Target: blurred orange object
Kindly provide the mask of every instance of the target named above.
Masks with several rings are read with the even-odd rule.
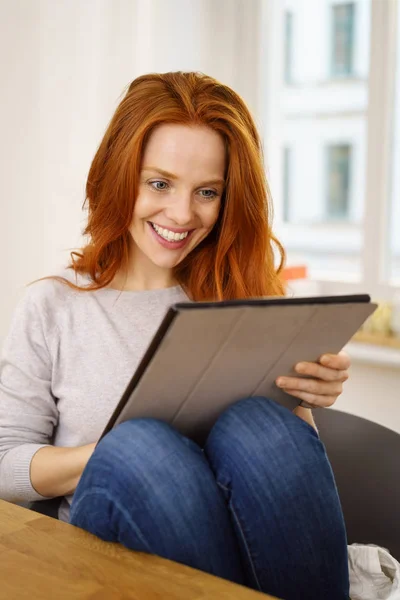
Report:
[[[285,281],[300,279],[306,279],[308,276],[308,271],[306,265],[295,265],[293,266],[289,266],[284,268],[281,273],[282,277]]]

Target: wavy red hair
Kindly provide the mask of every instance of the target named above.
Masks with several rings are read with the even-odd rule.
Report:
[[[243,100],[230,88],[203,74],[192,72],[176,72],[161,74],[148,74],[139,77],[132,82],[113,116],[94,158],[88,175],[85,204],[88,208],[88,219],[84,234],[90,239],[80,252],[71,252],[71,267],[77,273],[89,275],[93,283],[83,289],[67,281],[70,286],[87,291],[103,288],[111,283],[118,272],[126,268],[131,240],[129,230],[133,214],[144,148],[154,128],[165,123],[208,126],[221,135],[225,142],[227,153],[226,184],[219,219],[210,235],[175,268],[175,277],[193,300],[225,300],[267,296],[284,295],[284,285],[279,275],[283,265],[285,256],[282,246],[274,236],[271,227],[271,197],[265,175],[260,139],[253,120]],[[273,243],[277,247],[280,258],[280,265],[275,269]]]

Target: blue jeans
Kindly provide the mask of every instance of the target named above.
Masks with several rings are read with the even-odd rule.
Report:
[[[349,600],[347,543],[343,517],[334,479],[323,445],[314,429],[287,409],[268,399],[258,397],[243,400],[228,408],[219,418],[209,435],[203,449],[167,424],[153,419],[134,419],[119,425],[101,440],[88,463],[75,493],[71,509],[71,523],[86,530],[107,541],[119,542],[129,548],[161,556],[286,600]]]

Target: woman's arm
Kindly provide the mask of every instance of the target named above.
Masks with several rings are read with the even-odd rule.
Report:
[[[33,457],[30,466],[30,473],[31,483],[36,492],[45,497],[54,497],[72,494],[75,490],[84,469],[95,448],[96,444],[94,443],[83,446],[74,448],[59,447],[49,446],[40,448]]]
[[[58,330],[55,326],[53,310],[58,304],[53,284],[42,282],[31,286],[16,307],[9,332],[4,344],[0,365],[0,498],[13,502],[28,502],[67,493],[75,487],[92,451],[90,446],[79,448],[61,448],[51,446],[58,424],[59,416],[56,399],[52,393],[52,381],[53,355],[58,349]],[[31,471],[34,479],[32,486]]]

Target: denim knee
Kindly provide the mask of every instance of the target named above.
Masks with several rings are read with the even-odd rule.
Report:
[[[88,531],[107,541],[118,542],[131,549],[161,556],[242,584],[243,578],[237,544],[223,498],[217,486],[212,472],[200,447],[165,423],[151,419],[138,419],[124,423],[111,432],[101,441],[88,464],[80,482],[71,509],[71,523]]]
[[[160,500],[160,490],[164,490],[165,497],[180,493],[186,488],[197,488],[201,483],[201,463],[206,463],[201,450],[195,443],[181,435],[166,423],[153,419],[144,418],[126,421],[115,428],[102,439],[95,450],[82,476],[75,493],[71,510],[71,517],[76,524],[75,514],[84,512],[93,515],[94,506],[98,513],[114,512],[123,508],[119,505],[122,498],[135,505],[137,510],[146,510],[153,502],[155,511]],[[98,520],[105,522],[104,516]]]
[[[311,433],[314,437],[318,437],[318,433],[311,425],[277,402],[264,397],[250,397],[239,401],[229,407],[219,418],[210,433],[210,437],[219,431],[223,430],[232,435],[238,435],[243,428],[250,428],[256,431],[261,430],[268,435],[268,437],[274,436],[278,439],[289,433],[299,436],[306,432]]]
[[[284,456],[286,461],[295,460],[297,466],[303,461],[310,461],[310,453],[319,456],[324,453],[324,448],[315,429],[288,409],[269,399],[262,397],[252,397],[239,401],[230,407],[220,416],[210,433],[205,445],[205,453],[214,466],[217,464],[225,467],[229,464],[233,468],[250,463],[256,465],[258,461],[265,461],[270,457],[279,455]]]
[[[131,419],[120,424],[105,436],[98,445],[91,459],[100,477],[103,471],[115,480],[121,476],[127,483],[133,470],[135,474],[134,479],[138,481],[140,472],[146,473],[147,479],[151,472],[157,469],[159,478],[166,471],[157,467],[173,453],[181,453],[188,449],[201,454],[201,450],[195,443],[181,435],[168,424],[160,420],[149,418]]]

